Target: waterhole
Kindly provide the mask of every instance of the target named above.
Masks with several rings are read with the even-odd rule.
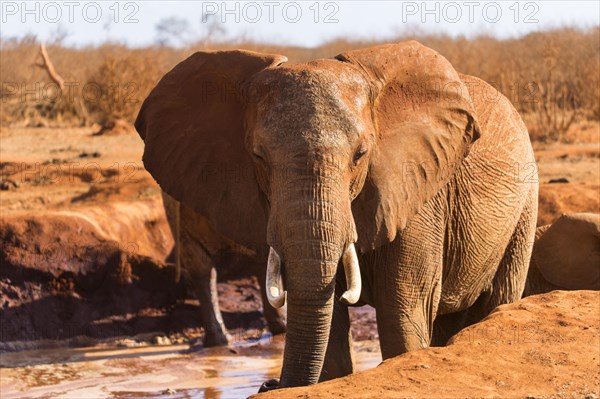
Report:
[[[279,376],[284,341],[282,337],[265,336],[257,342],[236,344],[227,348],[208,348],[189,354],[187,345],[159,346],[155,345],[130,348],[121,348],[113,346],[35,350],[0,354],[0,381],[3,399],[22,398],[109,398],[114,399],[145,398],[184,399],[215,399],[244,398],[255,393],[263,381]],[[362,341],[355,344],[357,370],[362,370],[376,366],[381,360],[377,341]]]

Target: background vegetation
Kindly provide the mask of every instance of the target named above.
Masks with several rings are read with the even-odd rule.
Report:
[[[284,54],[293,62],[330,57],[347,50],[373,45],[378,43],[336,40],[316,48],[284,47],[248,41],[220,42],[208,36],[199,41],[174,48],[168,45],[179,37],[166,26],[161,29],[161,40],[151,47],[132,49],[117,43],[107,43],[98,47],[73,48],[62,45],[61,38],[45,45],[56,70],[65,82],[66,88],[61,91],[53,84],[45,70],[34,64],[39,61],[40,41],[34,36],[0,41],[1,101],[0,124],[15,126],[71,126],[109,123],[117,119],[133,121],[141,103],[163,74],[191,53],[200,50],[241,48],[258,51]],[[565,134],[573,123],[600,120],[600,26],[590,29],[562,28],[548,31],[532,33],[517,39],[500,40],[490,36],[481,36],[471,39],[419,34],[396,38],[397,41],[415,39],[441,53],[461,72],[480,77],[496,87],[507,96],[524,116],[533,137],[543,141],[567,141]]]

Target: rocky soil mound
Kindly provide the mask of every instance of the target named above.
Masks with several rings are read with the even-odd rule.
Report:
[[[600,394],[600,291],[554,291],[547,294],[529,297],[513,304],[500,306],[483,321],[463,330],[451,339],[447,347],[423,349],[387,360],[375,368],[346,377],[308,387],[279,390],[251,397],[258,399],[278,398],[359,398],[363,399],[434,398],[462,398],[469,397],[484,398],[597,398]]]

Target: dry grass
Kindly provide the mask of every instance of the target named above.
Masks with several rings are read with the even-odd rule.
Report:
[[[517,39],[501,40],[486,35],[471,39],[424,35],[398,37],[397,41],[415,39],[440,52],[461,72],[479,77],[491,83],[505,94],[525,116],[533,138],[544,141],[566,141],[574,124],[583,123],[587,120],[600,120],[600,27],[584,30],[565,28],[533,33]],[[2,97],[3,105],[0,120],[3,124],[38,125],[77,125],[95,122],[102,123],[118,118],[133,120],[142,101],[160,77],[177,63],[195,51],[207,49],[202,42],[184,49],[156,46],[133,50],[119,44],[107,43],[99,47],[88,47],[76,49],[55,45],[47,46],[48,52],[57,70],[68,84],[67,94],[58,99],[44,98],[43,91],[49,81],[43,70],[33,66],[40,45],[34,37],[26,37],[20,40],[2,40],[0,44],[0,70],[2,74]],[[252,42],[212,43],[211,48],[226,49],[243,48],[256,51],[285,54],[292,62],[303,62],[311,59],[331,57],[343,51],[373,45],[377,43],[336,40],[316,48],[284,47]],[[37,83],[37,95],[23,95],[25,89],[34,90]]]
[[[101,64],[96,72],[89,78],[88,86],[95,91],[94,95],[86,98],[86,107],[95,116],[95,120],[104,125],[117,119],[132,119],[139,109],[139,104],[155,85],[162,74],[150,55],[143,53],[128,52],[120,56],[108,55]]]

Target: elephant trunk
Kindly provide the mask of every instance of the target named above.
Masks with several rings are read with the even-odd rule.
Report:
[[[269,226],[272,247],[268,269],[267,288],[272,294],[269,299],[273,305],[280,306],[287,301],[287,331],[280,387],[304,386],[317,383],[321,373],[327,348],[333,313],[335,282],[338,266],[343,264],[348,283],[348,290],[343,299],[347,303],[355,303],[360,293],[360,274],[353,244],[356,240],[356,232],[351,213],[348,192],[338,187],[325,185],[321,182],[304,178],[295,187],[273,195]],[[285,293],[279,282],[279,272],[284,276]]]
[[[334,288],[334,279],[328,282],[322,280],[319,287],[310,291],[303,289],[290,289],[288,297],[288,306],[287,313],[288,321],[286,339],[280,387],[288,387],[310,385],[318,382],[321,372],[327,347],[333,312]],[[306,286],[313,283],[305,281]]]
[[[287,333],[280,387],[288,387],[314,384],[318,382],[326,352],[333,311],[335,276],[341,254],[340,245],[334,240],[316,240],[304,238],[300,240],[293,240],[284,244],[286,285],[287,293]],[[306,228],[321,230],[326,227],[318,222],[310,222],[311,226]]]
[[[296,267],[294,261],[290,261],[287,274],[289,283],[287,295],[288,303],[287,316],[288,320],[286,342],[280,387],[288,387],[308,385],[317,383],[320,376],[328,343],[333,312],[334,301],[335,275],[339,261],[319,258],[299,260]],[[348,290],[341,296],[340,300],[345,303],[355,303],[360,295],[360,274],[353,243],[346,247],[342,258],[348,283]],[[322,270],[323,274],[313,273],[309,271],[318,269]],[[299,248],[314,245],[311,243],[306,243]],[[309,270],[308,273],[301,270]]]

